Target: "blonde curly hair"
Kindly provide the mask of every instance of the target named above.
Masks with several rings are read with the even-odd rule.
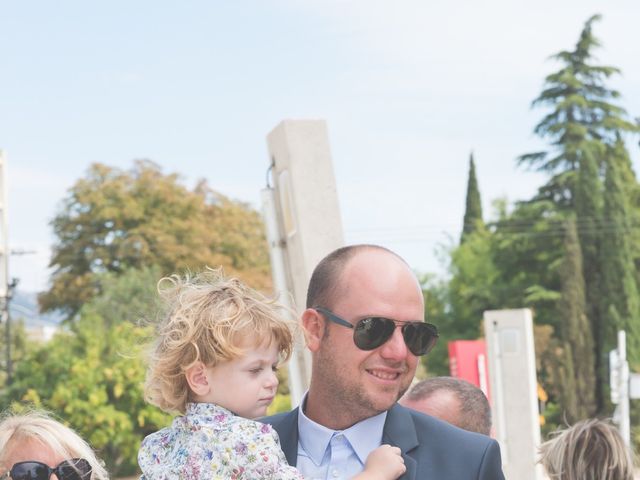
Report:
[[[256,345],[277,345],[281,361],[287,361],[292,353],[296,327],[292,313],[275,299],[269,298],[250,288],[236,278],[225,278],[221,269],[208,269],[192,277],[175,275],[161,279],[158,284],[158,290],[166,305],[166,313],[157,325],[156,338],[149,353],[149,363],[145,385],[145,399],[168,413],[185,413],[186,404],[190,401],[191,393],[184,373],[198,361],[211,368],[220,362],[235,359],[243,354],[247,338],[256,339]]]

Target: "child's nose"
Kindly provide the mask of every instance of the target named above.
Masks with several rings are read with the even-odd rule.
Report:
[[[270,388],[275,388],[278,386],[279,382],[276,373],[272,371],[269,376],[267,380],[267,387]]]

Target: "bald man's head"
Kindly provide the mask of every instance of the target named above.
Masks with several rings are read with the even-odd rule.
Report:
[[[433,377],[417,383],[409,391],[399,402],[404,406],[438,418],[466,430],[489,435],[491,428],[491,410],[487,398],[481,390],[467,381],[458,378],[448,377]]]

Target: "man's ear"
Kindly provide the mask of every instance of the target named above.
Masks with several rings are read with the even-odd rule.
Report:
[[[316,352],[319,348],[325,331],[326,325],[324,317],[314,309],[309,308],[302,313],[301,322],[305,332],[305,337],[307,342],[307,346],[311,352]]]
[[[204,364],[198,361],[188,368],[185,372],[186,379],[189,387],[195,396],[202,396],[208,394],[210,390],[210,387],[206,373],[206,368]]]

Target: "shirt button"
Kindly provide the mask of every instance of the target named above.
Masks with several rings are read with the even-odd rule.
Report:
[[[339,473],[337,469],[333,469],[335,470],[331,470],[333,471],[331,472],[333,477],[335,478],[339,477],[340,474]]]

